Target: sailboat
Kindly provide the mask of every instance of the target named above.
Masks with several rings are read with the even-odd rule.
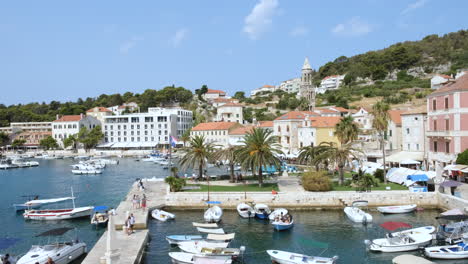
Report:
[[[63,209],[51,209],[37,210],[33,209],[25,210],[23,217],[29,220],[61,220],[77,218],[88,216],[90,216],[93,212],[94,207],[92,206],[79,207],[75,207],[75,198],[73,195],[73,188],[71,189],[72,197],[73,208]]]

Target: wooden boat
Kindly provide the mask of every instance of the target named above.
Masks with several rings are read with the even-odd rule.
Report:
[[[66,209],[57,209],[35,210],[26,210],[23,216],[25,219],[32,220],[62,220],[78,218],[89,216],[91,215],[94,207],[90,206],[81,207]]]
[[[168,220],[176,218],[175,217],[175,215],[171,213],[161,210],[158,209],[154,209],[151,214],[153,218],[163,222]]]
[[[239,215],[243,218],[248,218],[255,217],[255,212],[253,208],[249,205],[245,203],[241,203],[237,205],[237,211]]]
[[[431,258],[440,259],[467,259],[468,257],[468,245],[463,242],[462,242],[455,245],[439,246],[432,247],[428,247],[424,249],[424,253],[427,257]]]
[[[229,244],[229,242],[212,242],[204,240],[201,240],[197,241],[188,241],[180,242],[178,243],[178,247],[185,252],[194,254],[199,252],[202,248],[227,248]]]
[[[213,223],[213,222],[216,223],[220,221],[223,214],[223,212],[221,208],[219,206],[215,205],[207,209],[204,214],[204,218],[206,222]]]
[[[377,207],[377,210],[382,213],[387,214],[393,214],[406,213],[413,212],[417,207],[416,203],[411,205],[392,206],[389,206]]]
[[[215,223],[202,223],[192,222],[192,225],[195,227],[211,228],[216,228],[219,226]]]
[[[294,220],[290,219],[292,220],[288,223],[280,221],[275,221],[271,223],[274,229],[279,231],[286,230],[287,230],[293,227],[294,223]]]
[[[230,264],[232,263],[232,259],[228,256],[215,257],[209,256],[203,256],[189,253],[181,252],[170,252],[169,255],[172,261],[172,263],[177,264]]]
[[[197,227],[197,230],[202,233],[219,234],[225,234],[224,230],[221,228],[207,228]]]
[[[170,236],[166,236],[166,240],[172,245],[175,245],[181,242],[192,241],[199,241],[203,240],[203,237],[200,235],[168,235]]]
[[[278,209],[274,209],[274,211],[270,213],[268,217],[271,220],[269,221],[274,221],[276,217],[277,218],[280,218],[282,216],[286,216],[288,214],[288,210],[284,208],[276,208]]]
[[[350,219],[354,222],[359,223],[367,223],[372,222],[373,217],[369,214],[364,212],[364,211],[357,207],[345,207],[344,210],[345,213],[348,217]]]
[[[262,219],[268,219],[268,215],[272,212],[266,204],[256,204],[254,207],[255,215],[257,218]]]
[[[338,258],[337,256],[330,258],[311,256],[304,255],[295,253],[277,250],[267,250],[267,253],[270,257],[272,262],[280,264],[335,264]]]

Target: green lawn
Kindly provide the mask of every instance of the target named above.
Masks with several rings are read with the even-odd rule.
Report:
[[[279,191],[278,186],[275,182],[275,184],[269,183],[264,183],[262,187],[263,188],[259,188],[258,184],[252,184],[237,186],[224,186],[210,185],[210,192],[245,192],[243,191],[252,192],[270,192],[273,190]],[[184,192],[207,192],[208,190],[208,185],[203,185],[189,184],[186,186],[200,186],[200,189],[190,190],[184,190]]]
[[[382,183],[383,184],[379,184],[379,186],[371,189],[373,191],[379,191],[386,190],[387,185],[388,186],[391,187],[391,190],[408,190],[408,188],[402,185],[401,185],[394,183],[390,183],[386,184],[386,185]],[[334,184],[333,189],[333,191],[356,191],[356,189],[355,187],[347,186],[339,186],[338,184]]]

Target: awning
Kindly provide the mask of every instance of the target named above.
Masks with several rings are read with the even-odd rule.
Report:
[[[125,148],[127,144],[128,143],[121,142],[117,142],[119,143],[115,143],[114,146],[113,144],[111,148]]]
[[[420,181],[428,181],[428,179],[429,179],[427,175],[423,174],[417,174],[413,175],[408,175],[407,179],[415,182]]]
[[[468,166],[466,165],[448,165],[444,167],[444,170],[459,171],[463,170],[464,169],[468,169]]]
[[[400,161],[400,163],[398,164],[405,165],[419,165],[421,162],[411,159],[407,159]]]
[[[423,152],[414,152],[402,151],[397,153],[396,153],[386,157],[386,162],[389,162],[400,163],[405,160],[409,160],[422,161],[424,160],[424,156]]]
[[[109,143],[105,143],[97,145],[97,148],[108,148],[110,147],[115,143],[111,142],[107,142]]]

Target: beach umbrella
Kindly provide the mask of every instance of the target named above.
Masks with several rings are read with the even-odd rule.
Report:
[[[445,187],[457,187],[462,185],[462,183],[457,181],[447,180],[449,181],[445,181],[440,184],[440,186]]]
[[[392,222],[386,222],[380,225],[382,227],[390,231],[393,231],[400,228],[411,228],[412,226],[410,224],[402,222],[394,222],[390,221]]]

